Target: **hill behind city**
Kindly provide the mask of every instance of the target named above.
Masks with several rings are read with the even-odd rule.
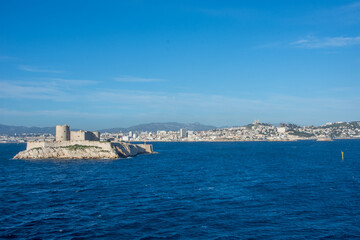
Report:
[[[191,123],[187,124],[174,122],[170,122],[166,123],[154,123],[142,124],[133,126],[126,128],[116,128],[102,129],[98,131],[102,132],[106,132],[110,133],[135,131],[150,131],[152,132],[160,130],[171,131],[178,131],[182,128],[186,128],[187,130],[200,131],[215,129],[215,126],[205,125],[198,123]],[[41,134],[48,133],[55,134],[55,127],[36,127],[14,126],[0,124],[0,134],[5,135],[24,134],[24,133],[28,134],[30,133]],[[72,130],[77,130],[76,128]],[[87,130],[86,128],[82,130]]]

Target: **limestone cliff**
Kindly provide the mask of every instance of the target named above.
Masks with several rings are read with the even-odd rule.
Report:
[[[152,146],[150,145],[135,144],[121,143],[105,143],[94,144],[94,142],[90,145],[86,145],[86,141],[81,142],[77,142],[76,144],[66,143],[57,143],[59,142],[42,144],[42,146],[38,147],[39,144],[34,144],[28,143],[27,150],[18,153],[13,159],[101,159],[105,158],[114,159],[122,157],[123,158],[133,156],[144,153],[152,153]]]

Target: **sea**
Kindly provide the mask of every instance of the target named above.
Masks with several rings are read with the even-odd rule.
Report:
[[[132,158],[112,160],[15,160],[11,158],[18,152],[25,149],[25,144],[0,144],[0,239],[360,239],[360,140],[336,140],[332,142],[301,141],[295,142],[237,142],[153,143],[154,150],[159,154],[141,155]]]

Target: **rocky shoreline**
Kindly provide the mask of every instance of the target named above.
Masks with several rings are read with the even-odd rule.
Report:
[[[131,157],[135,156],[139,154],[153,153],[152,149],[152,145],[139,144],[119,143],[111,143],[95,145],[93,144],[86,144],[86,142],[80,142],[75,144],[49,144],[42,146],[36,147],[29,147],[29,143],[27,149],[18,153],[18,154],[14,156],[14,159],[113,159]]]

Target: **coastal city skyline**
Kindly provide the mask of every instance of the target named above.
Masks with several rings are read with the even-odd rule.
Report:
[[[131,141],[140,142],[201,142],[252,141],[291,141],[306,140],[331,141],[334,139],[360,139],[360,121],[342,122],[327,122],[326,124],[318,125],[301,126],[293,123],[281,123],[277,124],[265,123],[255,118],[253,122],[245,125],[231,126],[219,126],[204,125],[200,123],[192,123],[188,124],[175,122],[161,123],[153,123],[141,124],[125,128],[118,127],[105,129],[89,129],[84,131],[82,127],[75,127],[70,131],[70,126],[66,124],[49,127],[35,127],[13,126],[0,124],[0,143],[46,142],[51,142],[55,141],[55,131],[57,137],[58,131],[58,127],[67,129],[68,133],[67,138],[71,139],[85,138],[98,141],[125,142]]]
[[[219,128],[212,126],[202,125],[197,123],[193,124],[167,123],[158,123],[138,125],[128,128],[116,128],[93,131],[78,129],[73,130],[69,125],[57,125],[55,131],[55,127],[39,128],[29,128],[0,125],[0,143],[9,143],[40,142],[46,142],[78,140],[84,140],[110,142],[128,142],[132,141],[139,142],[213,142],[240,141],[240,142],[257,141],[289,141],[308,140],[327,141],[350,139],[360,139],[360,121],[328,123],[320,126],[301,126],[289,123],[281,123],[277,126],[256,120],[249,124],[242,126],[223,127]]]
[[[37,1],[7,1],[0,4],[0,20],[3,24],[0,34],[0,112],[1,124],[20,126],[54,126],[60,122],[89,129],[124,127],[151,122],[199,122],[206,125],[223,126],[240,126],[253,121],[255,117],[265,122],[273,123],[288,122],[303,125],[321,125],[327,122],[355,121],[360,119],[360,99],[358,93],[360,89],[360,31],[360,1],[338,0],[323,1],[170,1],[109,1],[100,4],[96,1],[65,1],[59,2]]]

